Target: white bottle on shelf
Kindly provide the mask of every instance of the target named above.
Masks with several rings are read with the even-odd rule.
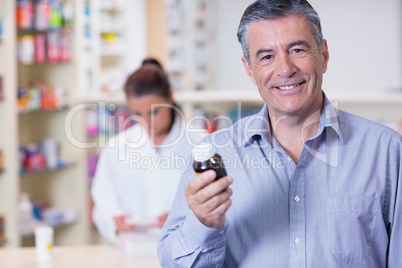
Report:
[[[25,192],[23,192],[20,197],[20,201],[18,206],[19,212],[19,217],[20,231],[22,236],[25,236],[33,234],[33,233],[35,222],[33,215],[33,205],[30,200],[29,194]]]

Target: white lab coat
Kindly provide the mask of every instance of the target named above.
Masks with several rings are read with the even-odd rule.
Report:
[[[191,158],[191,149],[200,140],[207,135],[206,131],[198,130],[198,133],[191,132],[185,127],[185,123],[180,116],[176,115],[175,120],[169,133],[160,148],[156,149],[144,128],[137,124],[110,139],[108,146],[101,152],[91,190],[94,202],[93,219],[100,234],[107,240],[115,245],[118,244],[115,223],[112,217],[116,215],[127,214],[135,216],[156,217],[169,212],[182,174],[188,165],[192,165]]]

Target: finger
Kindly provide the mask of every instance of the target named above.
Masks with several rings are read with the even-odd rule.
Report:
[[[230,198],[232,194],[232,190],[229,188],[228,188],[219,194],[214,196],[210,199],[208,200],[201,206],[204,213],[209,213],[215,210],[221,206],[223,204]]]
[[[215,196],[218,195],[227,189],[229,185],[233,182],[232,178],[228,176],[226,176],[222,178],[199,190],[195,197],[198,203],[202,204],[204,203]]]
[[[187,187],[186,192],[187,195],[193,195],[210,183],[214,180],[216,176],[216,172],[213,170],[209,170],[201,174],[195,178],[191,181],[190,182]]]
[[[224,225],[225,221],[225,215],[228,210],[230,207],[232,202],[231,199],[227,199],[227,200],[214,210],[208,213],[203,217],[199,218],[205,225],[210,227],[213,228],[220,228]]]

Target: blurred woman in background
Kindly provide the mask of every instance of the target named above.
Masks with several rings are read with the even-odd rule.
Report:
[[[108,241],[119,246],[118,235],[126,232],[139,233],[148,232],[153,229],[160,230],[165,221],[174,198],[181,174],[190,163],[192,146],[207,134],[206,132],[192,133],[187,132],[180,110],[174,101],[167,75],[158,61],[148,57],[143,62],[141,67],[134,72],[127,78],[124,88],[127,100],[127,105],[136,124],[109,140],[109,144],[102,152],[99,159],[91,191],[94,202],[93,219],[100,234]]]

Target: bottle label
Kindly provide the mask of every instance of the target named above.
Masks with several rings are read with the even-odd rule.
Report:
[[[196,177],[200,176],[202,173],[195,172]]]

